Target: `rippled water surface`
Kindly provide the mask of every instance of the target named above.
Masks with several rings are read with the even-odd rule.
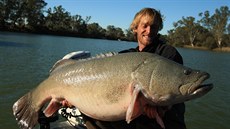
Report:
[[[33,88],[37,86],[39,82],[40,82],[48,76],[48,71],[57,60],[61,58],[66,54],[73,51],[84,50],[90,51],[94,55],[103,52],[114,51],[118,51],[134,47],[138,44],[120,41],[116,41],[93,39],[88,39],[69,37],[26,34],[0,32],[0,115],[0,127],[3,127],[7,129],[17,129],[18,127],[12,113],[12,105],[18,98]],[[185,65],[197,69],[206,71],[212,75],[209,81],[214,83],[214,89],[209,93],[203,97],[192,101],[186,102],[186,112],[185,116],[188,129],[229,129],[230,115],[230,93],[230,53],[226,53],[205,51],[177,48],[183,57]]]

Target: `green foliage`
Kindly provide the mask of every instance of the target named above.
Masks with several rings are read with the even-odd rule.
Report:
[[[105,29],[101,27],[98,23],[88,23],[92,16],[88,16],[85,18],[78,14],[72,15],[61,6],[57,6],[52,8],[45,9],[47,3],[43,0],[0,0],[0,30],[27,32],[41,33],[46,34],[54,34],[61,35],[76,36],[94,38],[103,38],[115,40],[119,40],[136,41],[132,31],[126,28],[125,33],[121,28],[110,25]],[[218,9],[216,9],[214,14],[210,14],[208,10],[203,13],[198,13],[201,19],[197,20],[191,16],[184,17],[173,24],[174,28],[168,31],[168,35],[161,36],[162,40],[166,41],[170,44],[176,46],[182,46],[186,45],[195,46],[203,46],[212,49],[216,47],[221,47],[230,46],[230,29],[229,20],[230,12],[228,6],[223,6]]]
[[[24,6],[25,5],[26,5],[25,8],[25,19],[26,17],[28,24],[27,22],[28,27],[29,27],[34,30],[35,29],[39,28],[39,27],[43,26],[44,22],[44,17],[45,19],[43,12],[44,14],[44,12],[43,8],[48,4],[46,3],[42,0],[25,0]]]
[[[187,33],[185,27],[176,27],[178,28],[169,31],[168,40],[170,43],[171,44],[175,46],[181,46],[188,45],[189,42]]]
[[[47,14],[45,21],[45,25],[49,30],[56,31],[66,31],[70,29],[71,29],[70,23],[71,21],[71,17],[69,12],[65,11],[65,9],[61,7],[63,6],[57,6],[59,7],[54,7],[53,12],[51,8],[48,9]]]
[[[127,29],[125,30],[126,32],[126,37],[125,35],[126,39],[126,40],[131,41],[135,41],[135,38],[133,33],[131,29]]]
[[[183,32],[186,32],[187,33],[187,37],[189,40],[189,42],[191,46],[195,46],[195,42],[193,41],[195,41],[197,36],[199,33],[199,25],[196,21],[195,23],[195,18],[190,16],[191,17],[185,17],[187,18],[182,17],[182,20],[177,21],[179,22],[174,23],[174,27],[178,28],[179,27],[183,27]]]
[[[106,38],[116,40],[123,40],[125,37],[124,33],[121,28],[113,26],[114,25],[109,25],[108,27],[107,25],[106,35],[105,33]]]
[[[230,15],[230,11],[228,7],[229,6],[223,6],[219,8],[221,9],[216,9],[214,14],[212,15],[209,14],[209,11],[205,11],[204,13],[201,13],[198,15],[202,17],[200,21],[203,25],[205,27],[211,32],[216,41],[217,45],[219,48],[223,47],[223,38],[224,34],[228,31],[229,27],[229,23],[228,23]]]
[[[87,24],[91,18],[91,16],[87,16],[84,20],[81,15],[76,14],[72,15],[61,6],[57,6],[53,8],[49,8],[45,11],[44,9],[47,4],[44,0],[0,0],[0,30],[17,31],[31,32],[40,33],[53,34],[62,35],[75,36],[95,38],[104,38],[120,40],[127,40],[132,41],[134,37],[125,37],[127,36],[131,36],[131,33],[127,33],[127,35],[125,35],[122,29],[111,25],[104,29],[97,23]]]
[[[105,37],[105,34],[106,30],[101,27],[98,23],[92,23],[87,25],[88,35],[92,38]]]
[[[17,30],[23,30],[28,29],[32,31],[36,28],[40,27],[43,25],[44,21],[44,17],[43,12],[44,12],[43,8],[48,4],[43,1],[43,0],[2,0],[1,2],[0,0],[0,5],[1,15],[0,19],[1,23],[1,27],[0,28],[4,29]]]
[[[223,37],[223,47],[230,47],[230,34],[225,34]]]
[[[203,46],[208,48],[209,49],[213,49],[217,47],[215,41],[216,40],[212,37],[210,36],[208,37],[207,37],[203,45]]]
[[[212,15],[208,12],[210,11],[206,11],[203,13],[198,13],[201,18],[201,19],[196,21],[194,17],[190,16],[185,18],[186,17],[182,17],[182,19],[174,23],[174,25],[175,29],[170,30],[168,36],[168,37],[170,41],[174,45],[181,46],[185,45],[196,46],[202,46],[211,49],[218,47],[229,46],[227,36],[224,35],[229,34],[230,28],[229,22],[230,12],[227,6],[223,6],[219,8],[221,9],[216,9],[215,13]]]

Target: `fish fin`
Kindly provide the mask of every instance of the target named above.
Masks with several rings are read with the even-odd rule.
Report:
[[[58,60],[52,67],[49,72],[51,73],[49,74],[53,74],[55,70],[56,71],[58,69],[68,65],[76,63],[75,62],[75,60],[69,59],[60,59],[62,60]]]
[[[61,59],[56,62],[52,67],[50,70],[50,73],[54,73],[52,72],[55,71],[55,70],[64,66],[68,66],[67,65],[75,63],[77,59],[78,60],[85,59],[90,57],[91,55],[89,51],[75,51],[77,52],[72,52],[67,54]]]
[[[156,120],[159,125],[164,129],[165,129],[165,127],[164,123],[162,119],[159,115],[160,114],[156,113]]]
[[[89,58],[91,55],[92,54],[88,51],[76,51],[69,53],[65,55],[62,59],[72,59],[76,60]]]
[[[100,58],[113,56],[119,54],[116,52],[109,52],[105,53],[102,53],[98,54],[94,57],[91,58]]]
[[[165,129],[165,126],[163,121],[158,112],[157,108],[153,106],[147,105],[144,107],[144,112],[149,118],[153,118],[156,119],[157,123],[164,129]]]
[[[126,114],[126,119],[127,123],[129,123],[134,119],[141,115],[143,113],[142,108],[142,104],[139,98],[140,97],[140,93],[141,89],[138,85],[135,85],[133,91],[131,101],[128,107]]]
[[[32,129],[38,122],[38,111],[35,110],[31,104],[32,103],[30,97],[31,99],[30,93],[27,94],[19,99],[19,100],[14,103],[13,108],[13,113],[16,118],[16,119],[18,122],[19,127],[23,129]]]
[[[131,121],[139,116],[144,113],[149,117],[151,118],[155,118],[158,124],[164,129],[165,127],[165,126],[162,119],[158,113],[157,108],[146,104],[146,100],[143,95],[142,93],[141,95],[141,88],[140,86],[136,84],[133,89],[133,91],[131,101],[129,106],[128,107],[126,114],[126,119],[127,123],[130,123]]]
[[[52,99],[46,108],[43,112],[44,113],[46,117],[50,117],[51,116],[59,109],[60,109],[60,108],[62,105],[63,104],[59,101],[55,99]]]
[[[77,62],[75,61],[84,61],[100,58],[108,57],[113,56],[119,54],[116,52],[110,52],[98,54],[96,56],[90,57],[90,53],[87,51],[78,51],[76,52],[72,52],[66,55],[61,59],[56,62],[52,67],[49,72],[50,72],[50,74],[54,73],[54,71],[55,71],[60,68],[61,68],[70,64],[73,64]]]
[[[97,59],[108,57],[114,56],[119,54],[116,52],[108,52],[106,53],[101,53],[96,55],[89,58],[81,59],[78,60],[81,61],[87,61]]]

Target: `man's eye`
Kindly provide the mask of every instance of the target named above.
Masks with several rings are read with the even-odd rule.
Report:
[[[144,23],[143,28],[147,28],[149,26],[145,24]]]

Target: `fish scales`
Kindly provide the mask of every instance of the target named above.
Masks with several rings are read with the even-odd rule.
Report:
[[[109,58],[93,59],[89,61],[79,61],[75,64],[70,65],[67,67],[63,68],[51,76],[51,78],[54,78],[56,82],[64,83],[64,87],[69,85],[70,86],[77,88],[83,88],[87,91],[89,92],[91,90],[97,91],[97,93],[101,93],[103,95],[102,99],[107,99],[111,101],[118,100],[116,97],[119,97],[124,91],[125,87],[127,87],[132,81],[131,73],[138,67],[138,65],[142,63],[145,59],[140,56],[129,58],[128,56],[125,58],[120,59],[117,55],[116,58]],[[118,63],[120,62],[127,62],[125,63]],[[128,63],[130,59],[131,63]]]
[[[78,61],[77,64],[73,64],[67,67],[63,68],[51,77],[64,84],[68,86],[75,87],[76,91],[80,93],[84,93],[83,96],[77,96],[75,90],[73,96],[72,94],[70,98],[66,98],[69,102],[76,105],[82,112],[86,113],[93,110],[97,113],[100,113],[100,110],[106,106],[108,106],[107,111],[102,115],[100,114],[95,116],[102,116],[111,112],[111,108],[117,107],[120,111],[120,105],[124,105],[127,107],[129,101],[131,97],[131,92],[129,87],[133,80],[131,74],[145,59],[146,61],[146,57],[144,58],[140,56],[133,56],[130,58],[129,56],[122,58],[116,55],[116,58],[112,57],[98,59],[94,59],[87,61]],[[118,102],[123,97],[124,97],[129,96],[129,100],[120,103]],[[78,104],[86,103],[89,103],[84,105],[80,105]],[[127,62],[122,64],[118,62]],[[74,98],[82,98],[78,100]],[[111,117],[116,120],[118,118]],[[115,116],[118,113],[114,112]],[[78,94],[81,95],[83,94]]]
[[[209,77],[208,73],[190,69],[167,59],[154,54],[142,52],[140,53],[127,53],[111,56],[99,57],[86,60],[72,61],[74,60],[65,60],[54,67],[49,77],[33,90],[22,97],[13,105],[13,112],[20,127],[25,129],[34,127],[37,123],[38,117],[38,113],[45,104],[49,102],[49,104],[44,111],[46,117],[50,116],[60,108],[60,103],[65,100],[78,108],[83,113],[93,118],[105,121],[113,121],[126,119],[127,123],[144,113],[144,110],[148,105],[152,105],[151,110],[156,111],[156,106],[169,106],[173,104],[182,102],[199,97],[207,93],[212,88],[212,84],[199,87],[200,84]],[[157,114],[156,118],[159,124],[163,127],[162,121]],[[145,112],[148,116],[149,113]]]

